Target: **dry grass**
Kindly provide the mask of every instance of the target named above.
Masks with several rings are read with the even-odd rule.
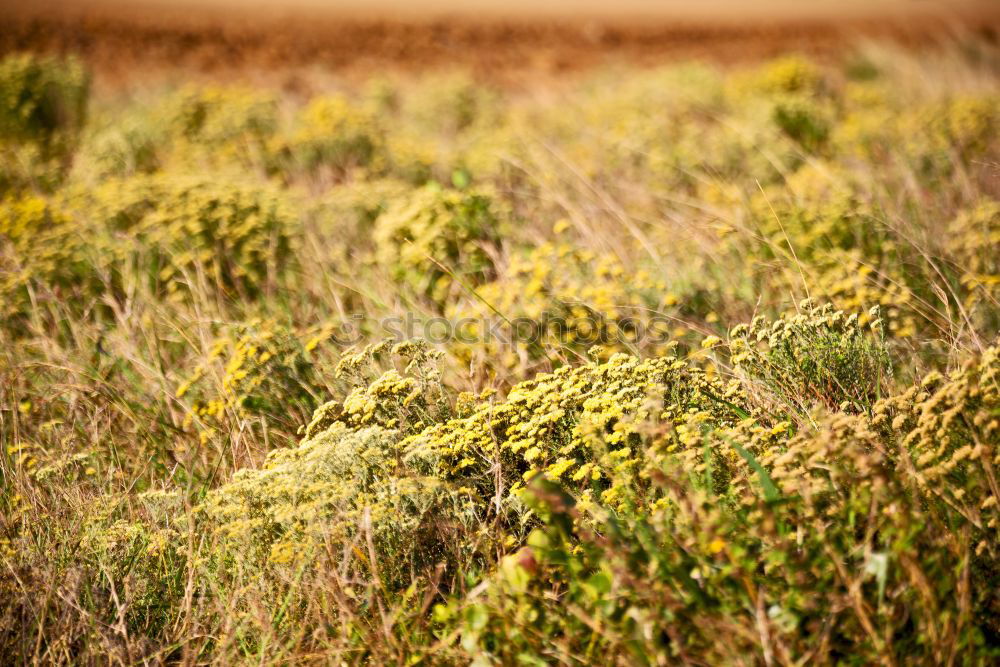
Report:
[[[374,77],[289,91],[278,86],[172,86],[91,93],[86,116],[72,112],[87,89],[84,71],[40,56],[4,60],[0,73],[0,569],[0,653],[14,663],[589,663],[600,657],[622,664],[991,663],[998,656],[998,414],[1000,59],[993,42],[967,36],[916,52],[875,44],[818,63],[799,56],[729,67],[694,62],[647,69],[624,65],[512,90],[477,82],[462,70]]]

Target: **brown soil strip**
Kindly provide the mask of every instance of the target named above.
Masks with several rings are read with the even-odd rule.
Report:
[[[306,68],[325,68],[347,76],[392,70],[414,71],[437,67],[459,66],[493,78],[512,80],[525,75],[555,75],[609,63],[650,64],[689,57],[724,62],[766,57],[791,50],[819,56],[842,52],[844,47],[864,38],[883,39],[914,47],[962,34],[995,41],[1000,23],[1000,3],[959,3],[959,11],[943,11],[942,5],[926,4],[922,12],[896,11],[883,15],[860,12],[831,15],[792,13],[768,15],[758,12],[740,21],[739,0],[731,0],[732,12],[720,12],[717,18],[682,14],[646,16],[636,13],[607,18],[595,13],[544,15],[525,12],[513,18],[496,13],[439,15],[335,12],[299,4],[294,10],[258,9],[226,12],[225,0],[217,0],[199,9],[138,5],[125,7],[65,4],[30,9],[0,5],[0,54],[23,50],[79,54],[107,82],[198,72],[213,77],[248,71],[287,74]]]

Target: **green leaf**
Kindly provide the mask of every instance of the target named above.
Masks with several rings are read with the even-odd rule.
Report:
[[[597,572],[588,578],[582,585],[582,587],[590,597],[596,600],[602,597],[610,592],[612,583],[609,575],[604,572]]]
[[[749,451],[730,438],[722,436],[737,452],[748,464],[756,473],[763,489],[765,501],[771,503],[778,501],[781,497],[781,493],[766,470]]]
[[[485,605],[481,604],[475,604],[466,608],[464,616],[465,624],[468,629],[474,633],[478,633],[485,629],[489,620],[489,613]]]

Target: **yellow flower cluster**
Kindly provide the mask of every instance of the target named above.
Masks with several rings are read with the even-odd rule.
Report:
[[[891,375],[888,355],[883,336],[884,324],[879,316],[879,306],[873,307],[863,322],[859,315],[833,309],[829,304],[817,306],[810,299],[800,303],[799,312],[785,315],[773,321],[759,315],[748,325],[739,325],[730,330],[730,348],[733,364],[755,383],[760,383],[767,401],[776,401],[780,404],[770,408],[777,411],[790,410],[806,416],[817,403],[847,412],[867,410],[884,392]]]
[[[995,447],[1000,430],[1000,346],[987,348],[981,357],[970,359],[948,375],[934,372],[901,393],[876,401],[869,416],[836,415],[827,419],[818,433],[804,433],[788,440],[782,452],[763,456],[761,461],[771,468],[771,475],[786,494],[801,494],[817,510],[836,507],[821,501],[840,484],[876,486],[885,481],[885,467],[891,459],[901,478],[890,483],[913,485],[932,514],[941,511],[972,531],[976,556],[987,554],[994,558],[1000,549],[1000,511],[995,468],[1000,464],[1000,454]],[[886,507],[883,515],[893,522],[909,520],[901,508]],[[826,461],[839,461],[845,465],[827,468]]]
[[[93,296],[101,291],[103,285],[100,273],[93,267],[110,264],[99,237],[90,233],[62,207],[39,196],[10,196],[0,202],[0,317],[7,318],[26,315],[33,308],[47,301]]]
[[[277,137],[271,151],[278,156],[284,156],[287,162],[286,169],[301,170],[316,174],[327,172],[332,180],[339,180],[352,170],[370,166],[381,146],[381,132],[372,113],[354,104],[342,95],[315,98],[301,112],[296,128],[287,139]]]
[[[598,343],[609,351],[638,351],[655,356],[665,354],[671,333],[684,333],[678,317],[679,296],[671,291],[666,281],[644,266],[631,267],[611,253],[598,254],[563,241],[542,244],[509,260],[500,279],[486,283],[476,289],[477,296],[457,303],[446,312],[452,320],[468,322],[462,338],[476,343],[453,346],[453,353],[462,360],[515,369],[525,364],[522,354],[527,353],[535,362],[544,350],[556,354],[582,355]],[[511,339],[489,335],[489,328],[498,325]]]
[[[950,223],[948,230],[947,246],[962,274],[960,280],[966,291],[964,304],[980,322],[984,320],[986,327],[1000,325],[989,315],[1000,299],[1000,203],[993,200],[988,200],[971,209],[963,212]]]
[[[478,191],[453,191],[434,186],[426,186],[395,202],[376,219],[373,235],[377,262],[391,272],[396,280],[442,304],[449,294],[462,290],[463,285],[477,285],[493,275],[495,256],[505,223],[504,215],[489,193]]]
[[[293,214],[287,197],[271,188],[240,185],[195,177],[152,175],[107,181],[92,193],[83,193],[70,204],[79,210],[79,215],[116,236],[115,250],[121,259],[138,263],[152,288],[177,296],[195,287],[207,287],[237,296],[252,297],[273,290],[279,277],[293,259],[298,236],[297,219]]]
[[[377,579],[390,590],[403,586],[412,568],[428,567],[449,559],[449,552],[468,548],[459,537],[477,533],[479,509],[469,495],[440,479],[400,465],[399,433],[377,427],[349,429],[337,423],[303,441],[298,447],[272,452],[262,469],[242,471],[232,482],[211,493],[191,517],[203,528],[224,539],[225,550],[217,556],[220,567],[231,561],[236,568],[298,567],[316,561],[327,547],[338,551],[353,543],[359,545],[352,570]]]
[[[738,420],[744,398],[738,385],[712,378],[673,355],[643,360],[619,353],[603,364],[593,363],[574,368],[566,367],[514,386],[503,402],[485,401],[469,415],[432,426],[404,441],[407,450],[440,459],[451,476],[489,479],[490,462],[504,461],[504,468],[511,477],[503,482],[507,493],[515,493],[536,476],[579,486],[585,497],[597,497],[612,504],[617,492],[614,482],[622,471],[640,467],[644,452],[640,444],[645,423],[685,424],[695,413],[716,425],[731,424]]]
[[[251,88],[210,86],[202,88],[187,88],[180,91],[167,101],[162,112],[163,121],[177,140],[171,155],[180,163],[211,164],[222,164],[233,161],[245,165],[260,165],[265,158],[266,143],[278,128],[278,102],[273,95]]]
[[[310,351],[329,336],[331,329],[327,327],[304,333],[310,340],[304,345],[298,335],[271,322],[253,321],[231,327],[227,334],[214,342],[208,355],[176,389],[176,397],[190,403],[184,422],[185,427],[196,425],[203,441],[209,439],[216,430],[237,420],[263,416],[271,427],[293,434],[316,406],[321,390]]]

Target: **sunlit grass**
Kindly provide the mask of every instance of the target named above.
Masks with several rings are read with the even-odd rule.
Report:
[[[797,56],[722,69],[700,63],[600,72],[517,92],[487,87],[460,73],[391,78],[319,92],[309,101],[261,86],[194,87],[87,101],[87,76],[76,62],[17,56],[0,63],[0,652],[14,662],[265,662],[546,664],[921,663],[994,663],[999,653],[1000,416],[1000,214],[998,184],[1000,85],[995,47],[977,41],[902,53],[873,45],[822,65]]]

